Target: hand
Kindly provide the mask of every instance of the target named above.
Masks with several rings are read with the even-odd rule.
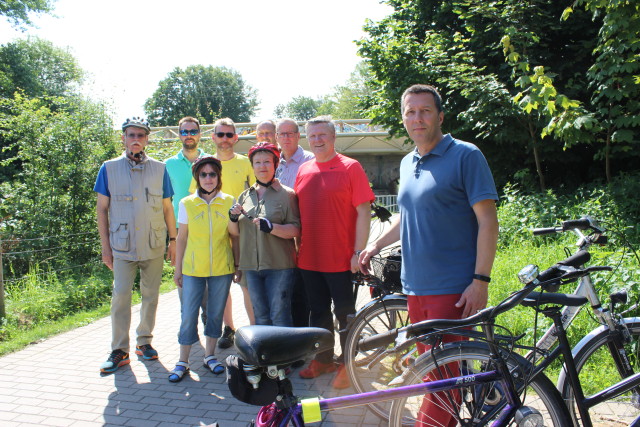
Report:
[[[178,288],[179,287],[182,288],[183,284],[183,277],[182,273],[180,273],[176,271],[175,273],[174,271],[174,282]]]
[[[238,222],[239,221],[239,217],[242,212],[242,207],[238,204],[236,203],[230,208],[229,213],[229,217],[230,221],[234,222]]]
[[[351,272],[354,273],[358,272],[360,268],[359,265],[359,259],[358,257],[354,252],[351,258]]]
[[[485,308],[488,300],[488,283],[473,279],[475,280],[468,286],[462,294],[460,299],[454,306],[458,308],[465,306],[462,314],[462,318],[468,317]]]
[[[110,247],[103,247],[102,252],[102,262],[111,270],[113,270],[113,256],[112,251]]]
[[[254,225],[255,224],[259,227],[260,231],[262,231],[266,233],[270,233],[273,229],[273,224],[266,218],[257,218],[253,220]]]
[[[364,274],[370,274],[370,258],[376,255],[381,251],[372,243],[365,248],[360,254],[359,259],[359,267],[360,271]]]
[[[240,283],[240,281],[242,277],[242,271],[236,268],[236,272],[235,270],[233,281],[236,283]]]
[[[166,260],[170,260],[172,266],[175,266],[176,262],[176,242],[174,241],[169,241],[169,242],[166,255]]]

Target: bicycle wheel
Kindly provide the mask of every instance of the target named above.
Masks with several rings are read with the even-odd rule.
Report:
[[[612,340],[612,335],[606,327],[599,327],[586,337],[584,342],[579,343],[574,354],[574,359],[585,396],[590,396],[620,381],[622,377],[616,366],[608,346]],[[613,399],[602,403],[589,409],[589,413],[594,426],[628,425],[640,415],[640,397],[636,391],[632,390]],[[624,319],[632,339],[624,345],[630,365],[635,373],[640,372],[640,319]],[[582,425],[574,401],[573,392],[565,375],[561,374],[558,384],[558,389],[562,391],[572,416]]]
[[[458,389],[457,398],[453,392],[441,392],[433,395],[436,405],[445,413],[449,413],[458,419],[460,425],[485,425],[498,417],[501,410],[506,402],[502,390],[502,384],[495,382]],[[559,392],[547,377],[541,374],[529,381],[526,389],[520,396],[524,404],[539,411],[543,417],[545,426],[571,426],[571,418]],[[445,365],[447,369],[457,368],[464,374],[476,373],[491,370],[492,363],[488,347],[485,343],[471,342],[459,342],[449,344],[436,354],[437,364],[441,370]],[[429,415],[420,413],[424,396],[414,396],[394,401],[391,408],[389,426],[414,425],[418,426],[441,425],[437,420],[429,419]],[[422,383],[427,376],[436,379],[440,377],[437,373],[436,361],[431,353],[424,353],[416,362],[415,366],[405,373],[403,385],[408,385]],[[526,377],[524,367],[531,366],[521,357],[511,353],[506,362],[518,387]],[[515,425],[515,421],[511,419],[511,425]]]
[[[403,371],[413,364],[417,353],[414,346],[401,354],[396,354],[379,359],[388,346],[368,351],[359,351],[358,342],[361,338],[382,333],[391,329],[405,326],[410,323],[407,309],[406,298],[397,298],[379,302],[365,309],[355,317],[349,330],[346,341],[344,363],[352,385],[358,393],[388,389],[390,382],[401,375]],[[380,417],[387,420],[391,404],[390,402],[379,402],[368,405],[371,411]]]

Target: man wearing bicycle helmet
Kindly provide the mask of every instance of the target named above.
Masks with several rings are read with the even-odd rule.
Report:
[[[417,147],[401,161],[398,201],[401,213],[383,235],[365,249],[360,256],[361,270],[368,271],[369,259],[383,248],[400,240],[403,248],[401,278],[404,293],[408,295],[408,309],[410,318],[413,323],[428,319],[441,318],[451,319],[467,317],[486,307],[488,296],[488,284],[497,246],[498,224],[495,202],[498,198],[492,175],[485,158],[475,145],[455,139],[449,134],[443,135],[441,128],[444,118],[441,96],[434,87],[426,85],[413,85],[404,92],[401,99],[403,123],[408,134]],[[440,425],[456,424],[449,413],[439,405],[437,396],[432,400],[430,395],[423,400],[422,412],[427,417],[438,420]],[[461,337],[445,336],[445,340],[453,341]],[[425,351],[425,347],[419,344],[419,351]]]
[[[295,181],[295,190],[298,196],[302,229],[298,261],[305,285],[310,311],[310,326],[334,330],[331,303],[341,330],[346,330],[347,316],[355,312],[350,273],[358,271],[358,256],[368,240],[371,206],[374,196],[365,173],[360,163],[335,151],[336,132],[335,125],[327,115],[309,120],[306,126],[307,139],[316,158],[301,165]],[[336,370],[331,349],[316,355],[307,368],[299,372],[301,378],[313,378]],[[346,388],[350,385],[344,364],[340,363],[337,374],[332,383],[334,388]],[[347,333],[340,333],[341,346],[343,353]]]
[[[152,332],[154,327],[168,231],[169,239],[167,256],[174,264],[175,256],[176,224],[171,199],[173,192],[165,164],[147,156],[144,150],[148,142],[150,129],[147,120],[137,117],[126,119],[122,126],[122,139],[126,151],[119,157],[105,162],[100,168],[94,189],[97,193],[97,219],[102,248],[102,260],[113,272],[114,278],[111,308],[112,336],[111,353],[108,359],[101,367],[101,373],[111,373],[129,362],[129,331],[131,319],[131,293],[136,274],[140,271],[140,285],[142,304],[137,335],[136,354],[146,360],[157,359],[159,353],[151,346]]]

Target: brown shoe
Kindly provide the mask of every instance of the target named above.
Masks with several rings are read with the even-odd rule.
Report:
[[[347,388],[351,386],[349,378],[344,364],[340,364],[338,368],[337,373],[332,383],[332,387],[336,389],[343,389]]]
[[[331,362],[329,363],[325,363],[319,362],[314,359],[310,363],[308,367],[300,371],[299,374],[300,378],[309,379],[315,378],[321,375],[321,374],[334,372],[336,369],[335,363]]]

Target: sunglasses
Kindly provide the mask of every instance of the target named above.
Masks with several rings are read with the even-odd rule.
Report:
[[[215,178],[219,175],[215,172],[208,172],[210,173],[204,172],[200,172],[199,174],[200,178],[204,178],[208,177]]]
[[[194,136],[199,134],[201,132],[197,129],[185,130],[184,129],[180,131],[180,135],[183,136],[187,136],[189,135]]]
[[[228,132],[218,132],[215,134],[218,138],[222,138],[225,136],[228,138],[233,138],[235,134],[236,133]]]

